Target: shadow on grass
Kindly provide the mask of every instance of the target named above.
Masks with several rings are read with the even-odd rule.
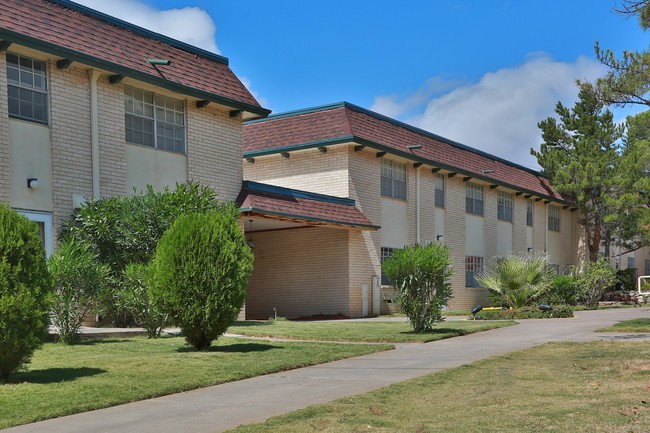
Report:
[[[271,321],[252,321],[249,320],[245,321],[234,321],[231,326],[251,327],[264,326],[268,326],[273,324],[273,322]]]
[[[91,376],[107,372],[106,370],[95,368],[81,367],[79,368],[52,368],[37,370],[32,370],[15,374],[10,377],[9,383],[22,383],[24,382],[38,384],[48,384],[75,380],[79,378]]]
[[[282,349],[282,346],[259,343],[238,343],[224,346],[211,346],[208,350],[208,352],[233,353],[240,353],[263,352],[274,349]],[[178,352],[198,352],[193,346],[185,346],[177,349]]]
[[[90,339],[82,340],[73,344],[73,346],[93,346],[103,344],[129,343],[133,341],[132,338],[96,338]]]

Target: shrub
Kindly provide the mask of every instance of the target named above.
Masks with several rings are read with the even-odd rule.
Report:
[[[538,302],[553,305],[565,304],[566,305],[576,305],[578,301],[578,288],[574,277],[568,276],[558,276],[553,281],[548,291],[538,298]]]
[[[512,320],[527,319],[550,318],[566,318],[573,317],[573,309],[569,306],[565,305],[555,306],[549,311],[544,311],[531,307],[524,307],[518,310],[505,309],[497,310],[483,310],[476,314],[476,320]]]
[[[615,286],[608,289],[614,290],[633,291],[637,290],[637,268],[629,268],[624,270],[620,270],[620,269],[616,271],[616,279]]]
[[[547,263],[547,257],[542,254],[531,255],[527,254],[511,255],[493,261],[485,272],[475,278],[482,286],[505,296],[509,306],[518,310],[546,291],[550,286],[555,274]]]
[[[252,270],[253,257],[238,223],[238,213],[233,205],[228,205],[217,211],[200,214],[181,215],[165,235],[160,239],[152,266],[152,297],[171,318],[180,326],[189,344],[200,350],[207,350],[212,342],[222,334],[236,317],[245,300],[247,282]]]
[[[613,269],[606,258],[601,258],[596,262],[591,262],[585,263],[582,267],[581,272],[576,275],[576,282],[580,291],[580,297],[581,301],[591,308],[597,308],[599,301],[608,288],[614,284],[616,277]]]
[[[426,246],[418,245],[409,246],[395,252],[393,257],[386,259],[382,265],[383,270],[399,293],[397,300],[403,313],[407,315],[415,332],[431,332],[436,322],[443,321],[441,310],[452,296],[451,284],[449,280],[452,274],[450,251],[448,247],[436,243],[432,243]]]
[[[81,326],[95,296],[100,290],[108,274],[108,266],[98,264],[97,256],[88,245],[69,239],[62,242],[56,254],[50,257],[48,261],[48,267],[53,278],[55,287],[53,309],[54,314],[53,321],[59,332],[59,339],[67,344],[71,344],[79,340]]]
[[[134,316],[136,322],[145,328],[148,338],[158,338],[160,335],[167,321],[167,315],[161,312],[158,307],[151,298],[148,287],[148,282],[150,278],[147,274],[147,269],[144,264],[135,263],[131,263],[124,269],[123,279],[121,283],[122,287],[116,294],[116,303],[119,308],[130,311]]]
[[[48,316],[51,300],[52,283],[46,266],[45,253],[36,226],[26,218],[11,209],[8,205],[0,204],[0,382],[6,382],[10,374],[29,362],[32,353],[40,346],[47,336]]]
[[[152,260],[158,241],[179,215],[188,212],[203,212],[219,208],[220,204],[212,190],[201,186],[197,183],[179,184],[175,191],[156,192],[150,185],[144,193],[136,193],[127,197],[116,197],[90,202],[76,211],[70,220],[63,224],[62,239],[72,238],[80,242],[89,244],[97,255],[100,262],[109,266],[110,276],[105,285],[105,289],[97,294],[96,311],[108,317],[114,324],[124,326],[132,323],[136,315],[128,309],[119,292],[125,288],[124,277],[125,268],[131,263],[147,265]],[[134,289],[132,295],[146,293],[141,290]]]

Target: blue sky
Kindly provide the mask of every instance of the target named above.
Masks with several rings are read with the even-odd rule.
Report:
[[[487,0],[329,1],[290,0],[241,2],[213,0],[82,0],[81,3],[122,19],[229,57],[231,67],[264,106],[275,113],[342,101],[347,101],[371,109],[449,138],[533,168],[539,168],[529,152],[530,147],[538,148],[542,138],[536,123],[553,114],[557,100],[572,106],[577,97],[576,78],[593,80],[606,70],[596,61],[593,47],[595,40],[619,53],[624,49],[640,50],[647,48],[649,38],[636,23],[611,12],[617,0],[509,0],[491,1]],[[617,120],[643,109],[637,106],[624,110],[614,110]]]

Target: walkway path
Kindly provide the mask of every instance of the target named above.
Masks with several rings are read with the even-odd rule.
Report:
[[[419,376],[472,362],[481,359],[554,341],[582,341],[627,339],[650,340],[650,334],[635,335],[592,333],[596,329],[634,318],[650,318],[650,311],[646,308],[620,309],[578,312],[579,317],[571,319],[526,320],[515,326],[424,344],[401,344],[394,350],[225,384],[197,390],[21,426],[3,431],[7,433],[112,432],[169,433],[190,432],[222,432],[242,424],[263,421],[270,417],[312,405],[366,392]]]

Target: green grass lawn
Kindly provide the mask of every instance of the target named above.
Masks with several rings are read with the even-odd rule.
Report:
[[[276,337],[310,340],[338,341],[379,342],[427,342],[517,324],[513,321],[492,322],[488,321],[446,321],[438,324],[432,333],[417,334],[413,332],[409,322],[386,322],[376,321],[370,322],[354,321],[298,321],[277,320],[273,321],[236,321],[226,332],[253,336]]]
[[[269,373],[391,349],[393,345],[359,345],[324,343],[255,341],[224,337],[214,343],[209,352],[198,352],[186,345],[184,339],[178,336],[153,340],[134,338],[91,341],[72,346],[50,342],[36,352],[26,371],[12,375],[8,384],[0,385],[0,429],[35,421],[197,388]]]
[[[650,333],[650,318],[640,318],[626,321],[616,324],[610,327],[598,329],[596,332],[631,332]]]
[[[596,342],[592,343],[552,343],[526,350],[488,359],[390,386],[373,392],[318,405],[270,419],[265,423],[239,427],[232,432],[366,432],[535,433],[539,432],[576,433],[648,433],[650,424],[650,342]]]

